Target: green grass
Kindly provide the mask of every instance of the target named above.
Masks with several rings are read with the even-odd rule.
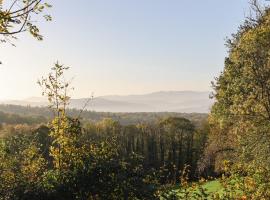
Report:
[[[222,191],[222,187],[221,183],[217,180],[212,180],[214,181],[210,181],[203,185],[204,189],[208,190],[206,191],[210,193],[216,192],[220,192]]]
[[[203,190],[208,194],[217,193],[222,194],[222,190],[223,190],[221,183],[220,184],[219,180],[212,180],[214,181],[209,181],[202,185]],[[174,187],[176,188],[171,189],[171,193],[175,193],[179,199],[183,199],[184,195],[183,193],[184,191],[178,186]],[[190,192],[190,195],[193,196],[196,194],[201,194],[199,189],[197,188],[195,188],[193,192]],[[194,199],[194,200],[197,198],[191,198],[191,200]],[[190,191],[192,190],[190,187],[190,190],[188,189]],[[161,200],[165,199],[163,198],[161,198]]]

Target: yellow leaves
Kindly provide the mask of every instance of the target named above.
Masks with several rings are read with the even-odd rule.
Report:
[[[25,0],[14,1],[6,5],[3,9],[3,0],[0,0],[0,35],[2,35],[3,39],[0,39],[0,42],[6,42],[12,39],[17,39],[16,35],[22,32],[28,31],[32,36],[38,40],[42,40],[43,36],[40,34],[39,29],[36,22],[39,21],[38,14],[42,16],[45,10],[51,7],[51,5],[38,0],[25,1]],[[43,15],[46,21],[51,21],[50,15]]]
[[[200,177],[199,183],[201,183],[201,184],[206,182],[207,180],[206,179],[202,177],[201,179]]]
[[[50,155],[52,156],[54,165],[55,168],[61,170],[66,170],[73,166],[83,166],[83,158],[89,153],[89,149],[86,149],[85,145],[77,145],[78,141],[78,137],[81,133],[81,129],[80,124],[77,120],[67,118],[64,114],[59,117],[56,117],[52,122],[52,126],[50,134],[53,140],[52,143],[53,144],[50,148]],[[90,152],[94,150],[94,146],[90,146]]]
[[[14,183],[16,179],[16,175],[13,171],[9,170],[6,170],[2,171],[2,172],[0,176],[2,181],[2,182],[6,184],[7,186],[10,185],[10,186]]]
[[[243,197],[242,195],[240,199],[243,200],[247,200],[247,196],[243,195]]]
[[[8,191],[19,184],[23,184],[25,183],[30,185],[34,183],[40,183],[46,164],[45,160],[40,153],[38,148],[33,144],[31,144],[14,155],[7,153],[6,157],[2,157],[0,161],[2,163],[1,168],[0,178],[1,186],[1,191]]]
[[[269,139],[267,134],[270,130],[269,123],[269,117],[270,113],[269,108],[270,102],[269,98],[270,82],[270,70],[269,66],[270,60],[270,10],[268,10],[262,18],[259,23],[252,26],[242,26],[233,38],[229,48],[229,56],[225,62],[225,67],[224,71],[218,79],[215,86],[217,101],[213,107],[209,118],[212,126],[210,133],[211,144],[214,149],[217,145],[219,149],[231,147],[237,151],[225,153],[225,159],[231,160],[235,163],[239,161],[244,162],[251,160],[261,161],[260,166],[267,166],[269,163],[269,157],[267,153],[269,148]],[[245,186],[250,189],[257,186],[250,180],[246,180]],[[230,172],[230,163],[224,162],[224,170]],[[221,159],[217,155],[215,164],[219,167],[222,162]]]
[[[32,145],[33,146],[30,146],[22,152],[22,157],[23,159],[21,164],[22,166],[22,171],[21,169],[22,176],[26,178],[29,182],[38,181],[35,179],[38,179],[40,174],[43,170],[45,168],[46,162],[45,160],[39,152],[39,150],[36,146]]]
[[[253,178],[249,177],[246,177],[244,181],[245,187],[248,189],[246,190],[252,191],[256,190],[256,184]]]
[[[223,168],[225,172],[228,172],[230,170],[231,162],[228,160],[224,160],[223,162],[224,168]]]

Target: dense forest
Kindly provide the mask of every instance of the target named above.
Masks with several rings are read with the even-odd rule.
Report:
[[[200,126],[206,119],[208,115],[204,113],[183,113],[161,112],[125,113],[96,112],[94,111],[83,110],[83,112],[80,110],[67,108],[66,112],[70,117],[79,118],[84,122],[90,121],[93,122],[97,122],[102,120],[105,118],[109,118],[119,122],[122,125],[132,125],[140,123],[150,123],[155,122],[158,120],[170,117],[174,117],[185,118],[191,120],[196,126]],[[34,107],[28,106],[10,105],[0,104],[0,118],[2,122],[9,124],[15,123],[20,124],[26,123],[27,124],[35,124],[47,122],[53,119],[53,112],[49,108],[45,107]]]
[[[49,104],[48,108],[7,105],[0,105],[0,199],[6,200],[17,199],[66,199],[98,200],[103,199],[143,199],[147,200],[156,199],[168,200],[183,199],[255,199],[253,200],[270,199],[270,97],[270,8],[262,7],[254,0],[251,4],[254,13],[239,27],[238,32],[227,41],[228,55],[225,59],[223,72],[212,83],[215,102],[209,114],[153,113],[101,113],[83,110],[68,109],[70,97],[68,93],[72,87],[70,82],[66,81],[65,74],[69,68],[57,62],[51,69],[50,73],[38,81],[43,96],[47,97]],[[13,34],[28,30],[37,40],[42,40],[38,27],[27,17],[32,14],[40,14],[51,5],[33,0],[31,1],[22,1],[22,8],[14,11],[12,7],[5,12],[2,8],[2,4],[0,0],[0,34],[5,35],[3,42],[14,38]],[[216,184],[216,188],[209,188],[210,184]],[[51,16],[46,16],[49,22]],[[19,26],[19,31],[13,29]],[[24,30],[25,25],[29,28]]]
[[[0,130],[1,146],[1,167],[0,184],[1,198],[8,199],[85,199],[93,195],[97,199],[117,199],[122,197],[118,192],[125,193],[129,197],[143,199],[158,199],[158,191],[167,185],[172,185],[180,183],[181,170],[188,169],[190,173],[188,175],[191,180],[198,180],[198,162],[202,154],[207,140],[208,126],[205,120],[202,125],[197,127],[188,119],[177,117],[169,117],[157,120],[154,122],[129,125],[122,125],[109,117],[97,122],[87,121],[81,123],[78,119],[67,117],[61,119],[66,120],[64,128],[62,135],[54,136],[55,127],[60,129],[54,118],[52,122],[35,123],[37,118],[21,117],[15,114],[2,114]],[[62,174],[60,179],[59,165],[68,165],[64,172],[66,177]],[[59,157],[61,144],[61,164],[57,163],[60,158],[53,156],[53,151]],[[122,181],[127,181],[128,186],[121,186]],[[81,191],[77,188],[72,188],[79,183],[79,188],[86,191]],[[81,162],[79,166],[71,162]],[[77,194],[77,192],[87,192],[87,194]],[[73,169],[69,166],[74,164]],[[108,187],[108,191],[103,190]],[[64,185],[68,183],[72,185]]]
[[[87,123],[83,126],[79,121],[68,118],[70,129],[81,132],[76,137],[76,145],[79,147],[78,151],[90,151],[92,145],[102,145],[102,151],[106,151],[107,145],[113,145],[114,152],[120,160],[118,162],[114,157],[103,159],[108,162],[108,166],[91,166],[96,170],[101,170],[99,177],[91,177],[93,183],[86,179],[85,187],[90,187],[91,184],[97,185],[103,178],[109,178],[107,173],[115,173],[116,179],[125,176],[122,178],[133,178],[129,172],[110,172],[110,168],[119,163],[113,163],[116,162],[130,164],[136,161],[127,161],[134,156],[140,161],[141,171],[145,176],[154,173],[155,184],[177,184],[180,171],[188,164],[191,171],[192,178],[195,178],[197,162],[203,150],[203,146],[206,141],[206,131],[199,129],[196,130],[194,125],[188,119],[171,117],[149,124],[140,124],[123,126],[118,122],[108,118],[96,123]],[[2,163],[8,164],[1,175],[1,181],[5,182],[12,183],[13,191],[8,183],[1,186],[1,191],[7,195],[9,190],[10,195],[15,195],[16,190],[22,187],[21,176],[31,176],[34,174],[21,174],[18,176],[19,171],[27,167],[17,159],[23,151],[30,151],[29,147],[36,148],[37,152],[33,152],[33,163],[28,166],[30,171],[37,161],[34,158],[36,156],[44,158],[48,165],[43,166],[45,171],[53,169],[53,165],[50,151],[55,141],[51,134],[51,130],[50,126],[42,125],[2,125],[0,133],[5,145],[2,150],[4,151]],[[16,194],[28,198],[44,198],[38,193],[33,196],[32,192],[41,192],[39,191],[32,191],[31,187],[28,182],[28,177],[25,181],[28,192],[24,194]],[[105,184],[112,184],[105,181],[103,185],[99,186],[97,195],[101,196],[110,194],[105,194],[103,189],[110,186]],[[14,179],[10,180],[6,176],[12,172],[18,174],[16,176],[19,180]],[[63,158],[68,162],[69,162],[69,155],[68,158]],[[134,189],[140,189],[134,184]],[[15,159],[9,164],[11,158]],[[107,169],[109,172],[102,172]],[[10,196],[10,198],[15,198],[15,196]],[[71,145],[73,149],[73,143],[68,145]],[[95,172],[89,175],[93,176]],[[20,159],[27,159],[27,157]],[[132,168],[137,166],[131,166]],[[86,150],[81,149],[82,147]],[[104,169],[99,168],[104,167]]]

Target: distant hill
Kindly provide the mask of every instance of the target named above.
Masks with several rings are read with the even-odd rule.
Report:
[[[140,95],[127,95],[123,96],[117,95],[113,95],[97,97],[90,101],[85,109],[99,112],[170,112],[193,113],[208,113],[213,102],[209,97],[210,92],[186,91],[162,91],[158,92]],[[27,99],[21,100],[14,100],[4,101],[0,102],[0,103],[5,104],[21,105],[26,106],[46,106],[47,104],[46,99],[37,97],[32,97]],[[80,99],[71,99],[69,107],[72,108],[81,109],[84,105],[87,100],[85,97]]]

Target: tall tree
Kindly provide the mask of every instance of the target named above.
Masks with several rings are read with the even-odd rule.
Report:
[[[225,65],[224,70],[213,85],[215,91],[214,96],[216,102],[212,108],[210,118],[211,130],[207,151],[212,153],[212,157],[218,158],[219,162],[225,158],[234,161],[238,159],[242,159],[248,162],[253,161],[260,163],[270,164],[270,160],[267,152],[269,152],[270,130],[270,38],[270,8],[263,10],[256,10],[256,18],[248,19],[240,28],[238,32],[228,41],[227,45],[229,49],[229,54],[225,61]]]

